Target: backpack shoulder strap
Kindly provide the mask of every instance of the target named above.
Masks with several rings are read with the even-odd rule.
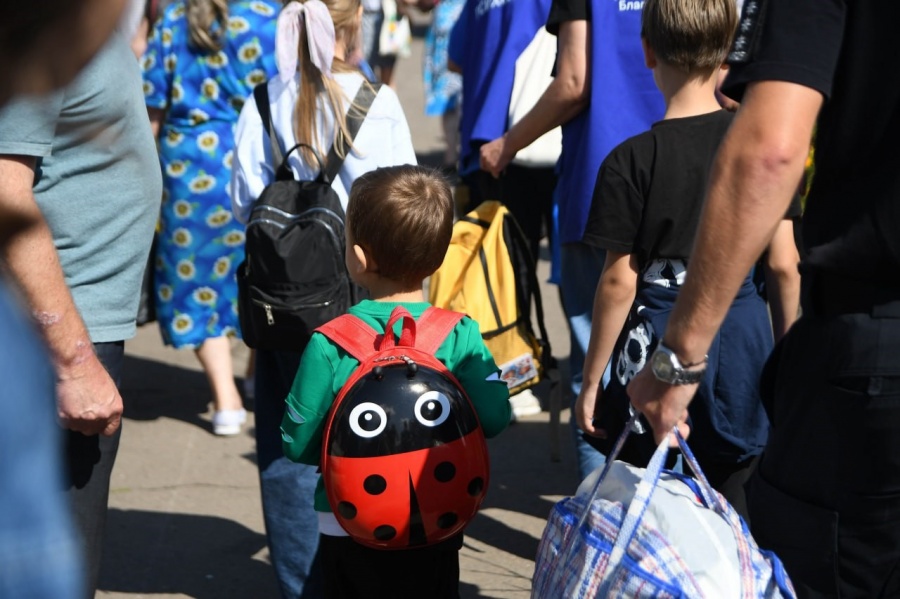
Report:
[[[351,314],[344,314],[315,329],[341,347],[361,363],[369,356],[377,351],[376,342],[381,335],[361,319]]]
[[[416,322],[417,335],[415,347],[420,350],[433,355],[464,316],[464,314],[435,307],[428,307]]]
[[[347,144],[351,144],[358,133],[370,108],[382,85],[381,83],[371,84],[364,79],[353,101],[347,114]],[[325,161],[326,166],[319,176],[322,182],[331,185],[338,175],[345,159],[338,155],[336,148],[333,144]]]
[[[253,94],[255,101],[265,129],[269,136],[274,166],[276,169],[284,162],[284,157],[276,138],[271,115],[270,102],[267,88],[268,84],[268,79],[254,87]]]

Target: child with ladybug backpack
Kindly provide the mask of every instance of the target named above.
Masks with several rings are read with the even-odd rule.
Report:
[[[422,284],[441,264],[450,242],[453,220],[452,194],[445,178],[435,170],[414,165],[380,168],[356,179],[351,190],[346,217],[346,262],[353,280],[372,295],[315,332],[305,350],[287,402],[282,427],[285,456],[295,461],[322,467],[314,498],[320,525],[320,553],[327,597],[458,598],[459,557],[464,527],[477,511],[488,485],[488,463],[485,439],[499,434],[510,422],[508,391],[474,321],[464,315],[435,308],[425,301]]]

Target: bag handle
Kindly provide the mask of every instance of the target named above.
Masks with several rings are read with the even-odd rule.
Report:
[[[660,478],[669,449],[667,435],[654,452],[637,488],[624,517],[609,557],[603,565],[600,576],[603,582],[596,596],[606,596],[615,578],[612,574],[619,568],[634,537]],[[735,511],[726,509],[719,496],[711,486],[682,435],[675,427],[673,432],[688,464],[696,476],[703,504],[722,516],[730,526],[736,542],[741,573],[742,598],[753,599],[752,579],[753,571],[750,546],[742,523]],[[565,550],[561,547],[562,563],[569,563],[577,539],[591,510],[591,506],[598,496],[600,488],[640,415],[636,411],[620,435],[585,503],[582,513],[572,531],[563,542]]]
[[[287,157],[297,148],[306,147],[311,150],[319,166],[319,175],[316,180],[331,185],[341,169],[344,159],[338,155],[333,144],[324,162],[313,146],[300,142],[283,154],[275,135],[271,112],[267,81],[257,85],[252,92],[265,129],[269,136],[273,160],[276,165],[276,180],[293,180],[293,174],[287,162]],[[364,79],[347,113],[347,137],[348,145],[352,143],[360,128],[382,84],[371,84]]]
[[[396,306],[392,312],[385,327],[384,333],[379,336],[376,342],[379,351],[389,350],[395,347],[415,347],[416,333],[416,321],[405,307],[401,306]],[[395,324],[402,321],[400,338],[396,342],[393,331]]]

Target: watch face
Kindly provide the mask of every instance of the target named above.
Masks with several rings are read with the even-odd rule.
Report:
[[[652,354],[651,361],[651,367],[654,374],[658,379],[665,381],[670,381],[674,379],[676,375],[675,367],[672,363],[671,358],[666,352],[658,350]]]

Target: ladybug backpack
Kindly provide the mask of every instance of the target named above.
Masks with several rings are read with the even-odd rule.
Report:
[[[430,306],[417,321],[400,305],[394,309],[382,335],[354,315],[346,314],[316,329],[361,362],[341,389],[328,415],[324,434],[321,469],[329,503],[340,525],[358,543],[377,549],[403,549],[436,544],[460,533],[476,513],[486,493],[489,471],[486,441],[473,406],[455,376],[433,355],[464,315]],[[402,332],[395,341],[394,325],[402,320]]]

